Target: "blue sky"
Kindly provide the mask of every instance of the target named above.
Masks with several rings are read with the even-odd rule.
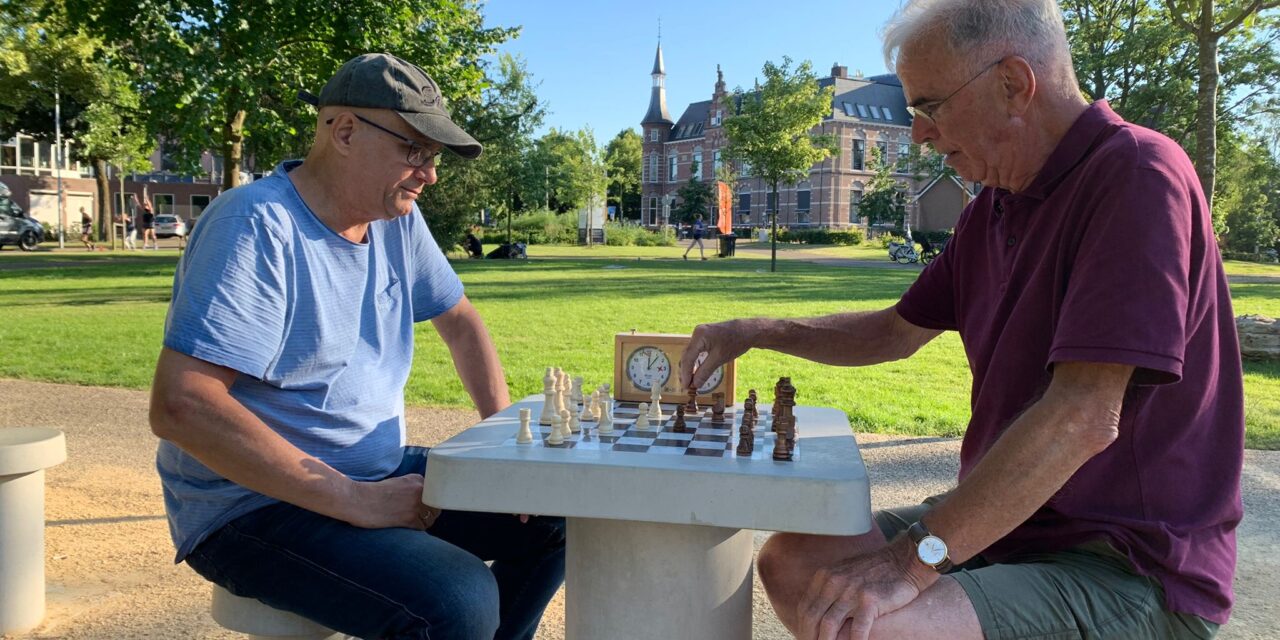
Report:
[[[878,31],[899,4],[897,0],[803,0],[788,2],[757,0],[702,0],[698,2],[659,0],[618,2],[606,0],[489,0],[483,8],[487,25],[522,26],[521,36],[502,45],[499,50],[522,55],[550,112],[543,129],[553,127],[573,130],[589,124],[602,145],[626,127],[637,129],[647,107],[651,88],[651,71],[661,17],[668,106],[674,120],[689,103],[709,99],[715,83],[717,63],[721,65],[729,89],[752,86],[766,60],[780,61],[785,54],[795,60],[811,60],[818,76],[827,76],[834,61],[870,76],[885,72]]]

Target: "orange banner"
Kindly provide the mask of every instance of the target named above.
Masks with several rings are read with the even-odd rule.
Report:
[[[732,194],[729,185],[722,181],[717,181],[719,218],[716,225],[722,234],[727,234],[732,233]]]

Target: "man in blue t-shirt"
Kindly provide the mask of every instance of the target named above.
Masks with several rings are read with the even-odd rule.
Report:
[[[421,502],[427,450],[405,446],[403,389],[412,363],[414,324],[429,319],[450,350],[458,374],[483,418],[510,404],[502,367],[488,332],[415,205],[422,190],[436,182],[435,157],[445,149],[469,160],[481,155],[481,145],[450,120],[437,84],[418,67],[392,56],[367,54],[348,61],[325,86],[318,99],[317,133],[306,160],[283,162],[270,177],[223,194],[206,209],[179,265],[152,394],[150,423],[161,442],[156,459],[178,560],[233,593],[299,614],[343,633],[365,638],[442,638],[533,638],[546,603],[564,580],[564,524],[562,519],[436,510]]]

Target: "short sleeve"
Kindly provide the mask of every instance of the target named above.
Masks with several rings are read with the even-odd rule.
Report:
[[[957,224],[956,232],[947,244],[947,248],[928,264],[898,302],[894,309],[904,320],[919,327],[936,330],[958,330],[955,300],[955,280],[956,260],[967,240],[966,226],[980,198],[970,202]]]
[[[278,356],[283,341],[288,291],[283,246],[261,220],[250,216],[228,215],[200,221],[203,227],[187,249],[178,267],[171,304],[166,322],[164,345],[172,350],[261,379]]]
[[[1139,384],[1162,384],[1180,381],[1186,340],[1193,194],[1189,186],[1178,184],[1175,173],[1147,165],[1136,168],[1127,175],[1112,176],[1095,199],[1098,210],[1094,212],[1078,246],[1057,321],[1048,364],[1069,361],[1105,362],[1136,366],[1134,381]]]
[[[414,278],[412,289],[413,313],[414,323],[432,319],[452,309],[462,298],[464,291],[461,281],[434,239],[426,222],[415,206],[412,214],[408,216],[409,240]]]

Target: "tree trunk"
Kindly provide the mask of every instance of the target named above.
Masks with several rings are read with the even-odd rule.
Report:
[[[770,218],[771,222],[771,261],[770,272],[776,272],[777,234],[778,227],[777,223],[779,203],[778,188],[778,181],[772,181],[773,207]]]
[[[1196,35],[1198,50],[1199,74],[1197,93],[1196,138],[1195,167],[1207,202],[1212,212],[1216,169],[1216,106],[1219,82],[1218,51],[1218,38],[1214,33],[1214,1],[1202,0]]]
[[[98,225],[96,240],[100,242],[104,241],[112,228],[111,205],[106,161],[101,158],[93,158],[92,162],[98,195],[98,205],[97,217]]]
[[[243,126],[246,115],[244,110],[229,111],[225,122],[223,134],[224,138],[223,147],[224,163],[223,190],[228,190],[238,186],[242,161]],[[238,103],[239,90],[234,88],[229,92],[228,103],[233,104]]]

